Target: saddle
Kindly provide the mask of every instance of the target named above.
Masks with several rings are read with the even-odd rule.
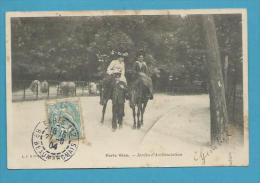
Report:
[[[138,77],[143,84],[145,86],[146,86],[149,91],[148,97],[151,99],[153,99],[153,85],[151,77],[150,77],[144,73],[143,72],[139,72],[137,77]]]

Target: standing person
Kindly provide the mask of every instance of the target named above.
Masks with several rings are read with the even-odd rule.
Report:
[[[153,98],[153,86],[151,77],[149,76],[149,72],[148,67],[144,59],[145,58],[145,54],[142,50],[138,52],[137,59],[134,64],[134,70],[136,74],[136,76],[142,79],[145,85],[149,90],[149,97],[151,101]]]

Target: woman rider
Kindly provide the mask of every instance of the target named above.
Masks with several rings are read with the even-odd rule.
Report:
[[[107,69],[107,74],[111,76],[112,75],[118,75],[116,74],[120,75],[120,76],[119,80],[124,82],[125,83],[126,83],[125,72],[125,66],[124,59],[128,54],[129,53],[124,53],[118,52],[115,54],[117,54],[117,58],[118,59],[112,60]]]
[[[153,97],[153,89],[152,80],[149,76],[149,73],[147,65],[145,61],[144,60],[144,55],[145,55],[143,51],[140,51],[138,55],[137,59],[134,64],[134,70],[136,73],[138,78],[139,76],[143,81],[144,85],[149,89],[149,96],[148,96],[152,101]]]

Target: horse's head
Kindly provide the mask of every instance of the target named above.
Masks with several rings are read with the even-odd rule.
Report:
[[[123,82],[121,81],[117,81],[114,83],[114,87],[112,97],[112,101],[115,102],[113,101],[118,101],[120,103],[124,103],[126,96],[127,89],[127,85]]]

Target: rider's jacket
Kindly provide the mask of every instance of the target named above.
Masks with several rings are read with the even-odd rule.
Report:
[[[140,73],[145,73],[147,76],[148,72],[148,68],[145,62],[136,61],[134,65],[134,70],[139,73],[142,72]]]
[[[121,75],[120,80],[126,82],[125,73],[125,66],[124,62],[120,62],[119,60],[112,60],[110,64],[107,69],[107,74],[111,75],[116,73],[120,73]]]

